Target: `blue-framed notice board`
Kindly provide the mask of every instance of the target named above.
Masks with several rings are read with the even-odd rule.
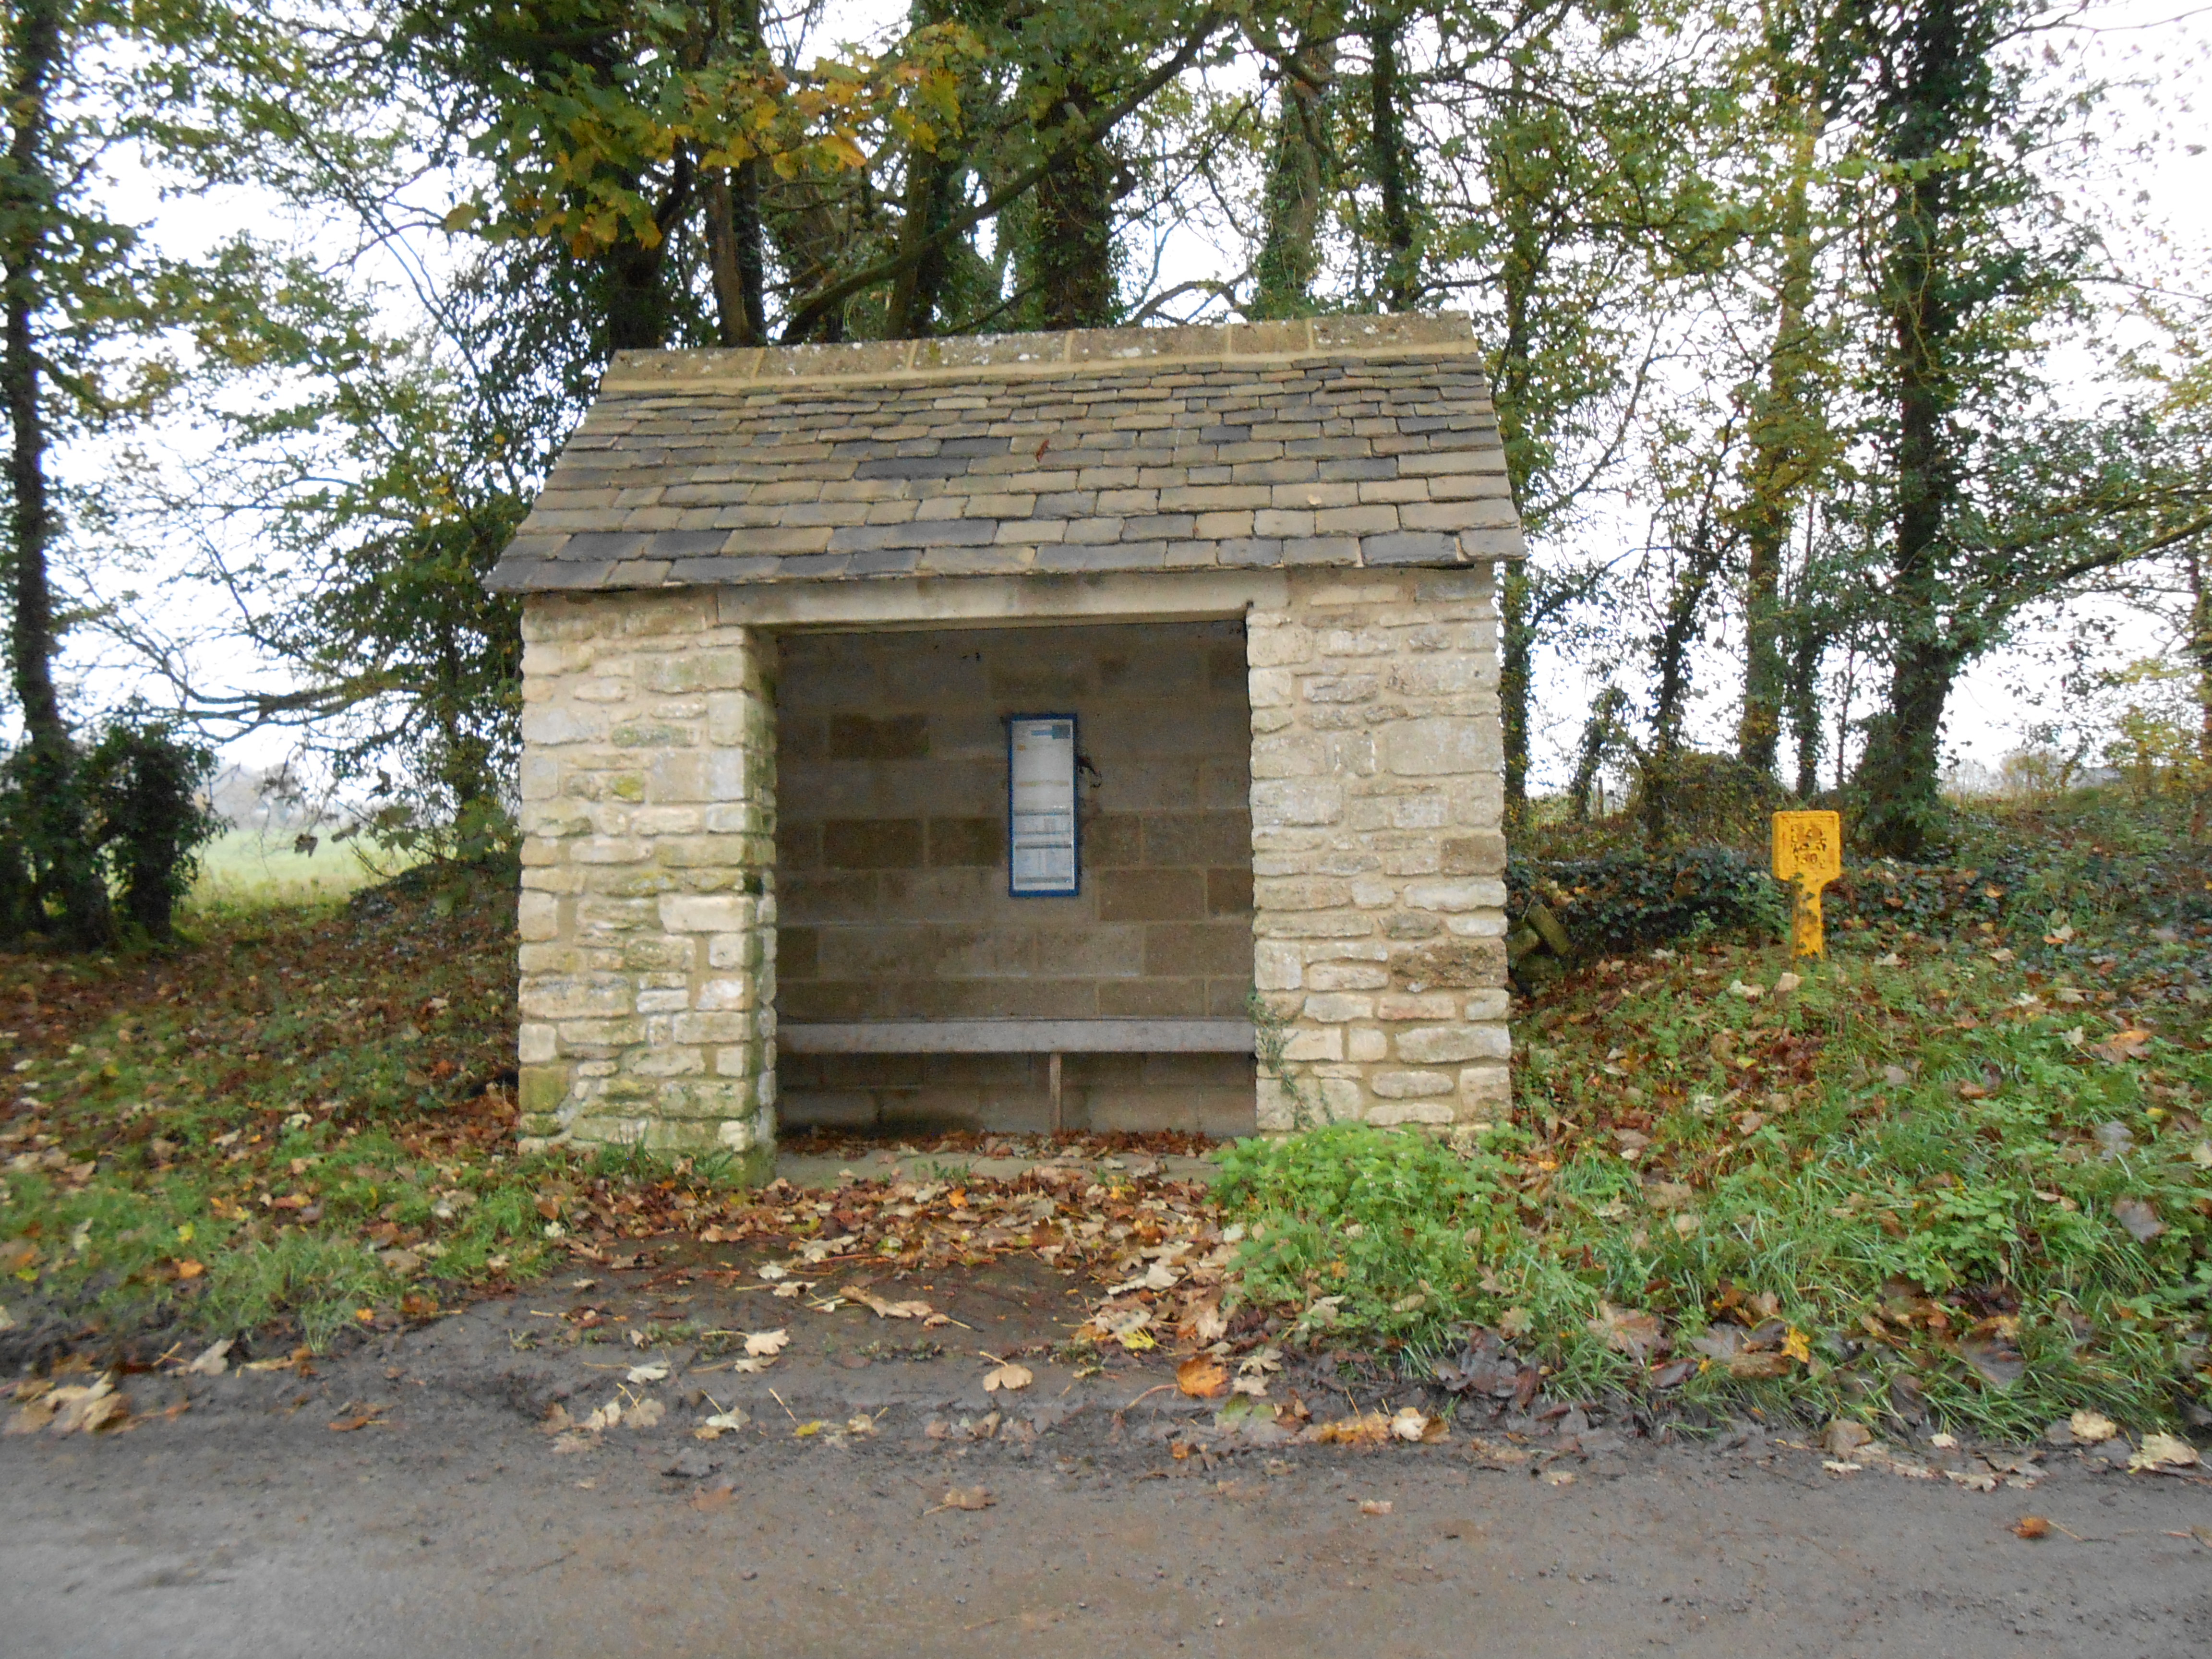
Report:
[[[1077,722],[1073,714],[1011,715],[1007,717],[1009,892],[1013,897],[1072,896],[1079,891],[1079,836],[1076,810]]]

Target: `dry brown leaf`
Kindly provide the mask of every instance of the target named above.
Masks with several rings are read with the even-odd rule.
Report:
[[[1395,1439],[1413,1443],[1435,1441],[1443,1437],[1447,1425],[1440,1416],[1432,1418],[1412,1407],[1399,1408],[1390,1419],[1390,1433]]]
[[[352,1432],[373,1424],[381,1416],[386,1408],[381,1404],[362,1407],[354,1416],[342,1418],[331,1421],[328,1425],[331,1432]]]
[[[1737,1379],[1752,1380],[1778,1378],[1787,1375],[1795,1361],[1789,1353],[1778,1352],[1736,1352],[1728,1358],[1726,1364],[1730,1376]]]
[[[1389,1500],[1360,1500],[1358,1506],[1360,1514],[1372,1516],[1389,1516],[1393,1511],[1393,1502]]]
[[[980,1510],[994,1505],[996,1499],[986,1486],[979,1486],[967,1487],[954,1487],[948,1490],[938,1508],[971,1511]]]
[[[222,1375],[228,1368],[227,1356],[234,1343],[234,1338],[218,1340],[193,1359],[179,1368],[184,1374],[213,1377]]]
[[[1620,1309],[1601,1299],[1598,1318],[1587,1322],[1587,1328],[1603,1338],[1609,1348],[1640,1360],[1646,1358],[1661,1340],[1663,1331],[1657,1317],[1647,1312]]]
[[[1386,1441],[1391,1434],[1391,1419],[1378,1411],[1310,1425],[1302,1434],[1300,1438],[1314,1443],[1371,1444]]]
[[[986,1392],[1013,1391],[1026,1388],[1033,1382],[1033,1375],[1028,1367],[1014,1363],[1002,1363],[986,1376],[983,1384]]]
[[[2130,1457],[2128,1467],[2131,1472],[2156,1471],[2191,1467],[2200,1462],[2200,1455],[2194,1446],[2173,1435],[2155,1431],[2146,1436],[2140,1449]]]
[[[778,1354],[788,1345],[790,1338],[787,1328],[780,1328],[747,1334],[744,1340],[746,1356],[752,1358],[772,1358]]]
[[[1177,1367],[1176,1381],[1178,1389],[1184,1395],[1201,1399],[1218,1398],[1228,1392],[1231,1383],[1226,1366],[1206,1355],[1196,1355],[1185,1360]]]
[[[2045,1517],[2035,1515],[2025,1515],[2014,1522],[2010,1530],[2016,1535],[2025,1540],[2033,1540],[2043,1539],[2051,1532],[2051,1524]]]
[[[2074,1412],[2069,1420],[2069,1426],[2075,1439],[2083,1444],[2096,1445],[2110,1440],[2118,1434],[2118,1427],[2112,1419],[2095,1411],[2085,1409]]]
[[[2089,1046],[2088,1052],[2112,1063],[2141,1060],[2148,1056],[2153,1033],[2140,1028],[2130,1028],[2116,1033],[2104,1042]]]
[[[929,1320],[935,1311],[928,1303],[918,1300],[890,1301],[865,1291],[848,1293],[882,1318]]]
[[[9,1426],[9,1432],[24,1432],[43,1428],[58,1436],[75,1432],[92,1433],[125,1423],[129,1415],[127,1399],[113,1391],[112,1376],[104,1376],[90,1385],[58,1386],[26,1405]]]
[[[2153,1201],[2139,1197],[2130,1196],[2117,1200],[2112,1206],[2114,1218],[2138,1243],[2147,1243],[2166,1232],[2167,1229]]]
[[[1847,1419],[1836,1419],[1828,1425],[1823,1435],[1823,1446],[1833,1458],[1848,1459],[1861,1449],[1869,1444],[1873,1438],[1871,1432],[1862,1424]]]

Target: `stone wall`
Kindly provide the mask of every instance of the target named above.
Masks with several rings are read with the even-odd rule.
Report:
[[[1486,567],[1474,571],[1291,572],[1286,603],[1253,611],[1249,619],[1256,983],[1280,1020],[1285,1078],[1261,1078],[1258,1122],[1267,1130],[1322,1119],[1440,1124],[1498,1117],[1508,1106],[1502,765],[1493,578]]]
[[[1249,718],[1243,627],[1236,621],[791,635],[783,639],[779,698],[779,1019],[791,1023],[918,1018],[1244,1016],[1252,985]],[[1011,1129],[1042,1127],[1049,1115],[1043,1056],[785,1055],[780,1060],[780,1112],[786,1125],[936,1121]],[[1251,1060],[1234,1055],[1067,1056],[1063,1074],[1064,1121],[1080,1128],[1176,1127],[1249,1133],[1255,1108]],[[1072,712],[1087,772],[1079,790],[1080,893],[1073,897],[1012,897],[1007,891],[1006,715]]]
[[[562,1139],[732,1151],[763,1169],[775,1130],[777,1000],[793,1018],[1236,1014],[1256,980],[1282,1073],[1258,1079],[1258,1127],[1347,1118],[1443,1125],[1500,1115],[1507,1104],[1501,764],[1492,571],[1482,569],[1275,572],[1255,587],[1240,653],[1237,623],[1149,623],[1093,627],[775,637],[733,620],[715,590],[532,597],[526,611],[521,1085],[525,1144]],[[1087,797],[1082,898],[1012,901],[1003,869],[1004,714],[1072,712],[1101,781]],[[902,1107],[1023,1126],[1043,1109],[1042,1063],[1015,1058],[806,1057],[787,1073],[813,1109],[847,1121]],[[1232,1056],[1071,1056],[1065,1080],[1073,1124],[1158,1122],[1232,1133],[1252,1123],[1252,1066]],[[786,657],[789,967],[778,984],[777,683]],[[1249,867],[1237,860],[1249,804]]]
[[[520,1059],[524,1145],[559,1138],[690,1150],[726,1149],[763,1170],[774,1137],[775,910],[775,641],[750,629],[719,623],[713,591],[533,598],[526,604]]]

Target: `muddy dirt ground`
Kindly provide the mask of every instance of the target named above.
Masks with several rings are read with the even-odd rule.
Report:
[[[2022,1486],[1972,1491],[1941,1473],[1987,1471],[1964,1449],[1917,1444],[1937,1478],[1831,1472],[1803,1432],[1747,1422],[1698,1438],[1586,1413],[1467,1429],[1432,1445],[1312,1446],[1214,1427],[1214,1406],[1181,1397],[1166,1362],[1145,1355],[1088,1376],[1038,1354],[1019,1393],[985,1393],[986,1353],[1045,1344],[1080,1320],[1085,1303],[1042,1264],[1012,1261],[932,1284],[932,1301],[962,1322],[926,1332],[849,1305],[823,1315],[681,1266],[560,1279],[418,1328],[377,1334],[299,1370],[125,1376],[136,1424],[120,1434],[0,1437],[0,1652],[8,1656],[806,1654],[1619,1655],[1624,1653],[2185,1656],[2212,1648],[2212,1479],[2129,1474],[2075,1449],[2045,1450]],[[761,1375],[739,1375],[712,1341],[635,1346],[626,1332],[684,1321],[702,1329],[787,1328],[793,1342]],[[1437,1401],[1318,1364],[1272,1380],[1327,1415]],[[661,1405],[653,1424],[548,1432],[552,1409],[580,1421],[609,1401]],[[702,1419],[734,1406],[750,1420],[710,1441],[694,1437]],[[2052,1523],[2036,1542],[2009,1529],[2029,1513]],[[634,1364],[669,1372],[632,1384]]]

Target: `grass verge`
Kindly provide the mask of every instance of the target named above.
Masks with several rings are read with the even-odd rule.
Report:
[[[2212,1091],[2212,935],[2201,865],[2093,800],[2078,812],[1985,820],[1966,859],[2008,865],[2005,886],[1954,865],[1948,889],[1972,888],[1970,906],[1945,901],[1946,882],[1893,866],[1853,872],[1870,901],[1820,963],[1794,963],[1766,943],[1715,942],[1595,963],[1516,1011],[1516,1096],[1510,1120],[1464,1133],[1455,1144],[1347,1125],[1229,1151],[1216,1200],[1249,1230],[1241,1258],[1244,1298],[1284,1316],[1304,1340],[1401,1349],[1417,1364],[1480,1325],[1551,1369],[1545,1388],[1559,1398],[1627,1390],[1714,1406],[1770,1405],[1810,1415],[1888,1407],[2014,1437],[2087,1404],[2136,1423],[2212,1422],[2206,1311],[2212,1302],[2212,1138],[2200,1115]],[[1936,896],[1886,909],[1879,896],[1899,889]]]
[[[554,1256],[580,1212],[609,1237],[649,1234],[720,1189],[715,1169],[624,1154],[515,1156],[511,1088],[514,997],[512,896],[497,884],[423,873],[339,901],[291,906],[218,905],[198,910],[177,950],[94,959],[0,957],[0,1034],[13,1091],[0,1126],[0,1313],[14,1328],[0,1342],[35,1351],[100,1335],[281,1334],[324,1346],[337,1329],[425,1316],[452,1299],[532,1275]]]

